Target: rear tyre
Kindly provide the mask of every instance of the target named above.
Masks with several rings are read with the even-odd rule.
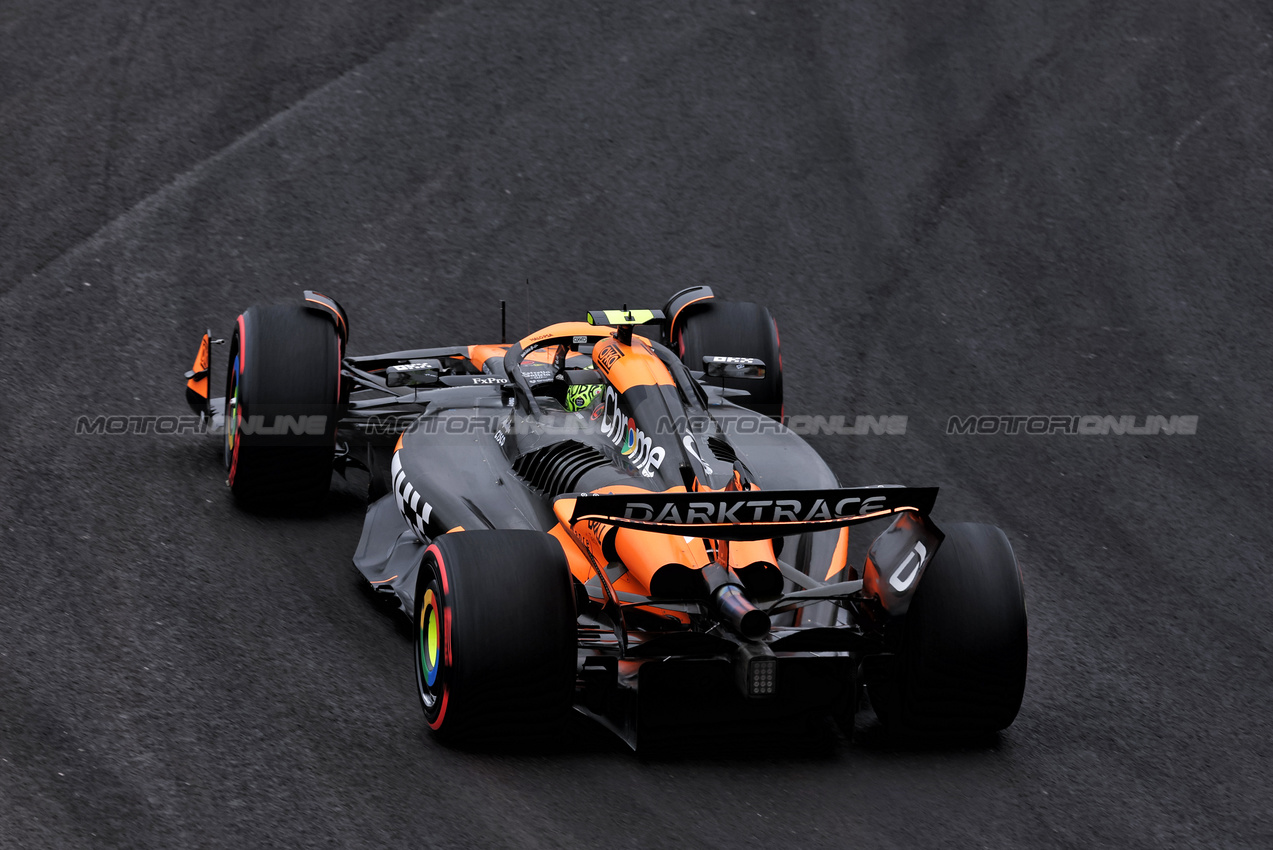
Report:
[[[1027,664],[1027,620],[1022,577],[1009,542],[1001,530],[991,525],[964,523],[944,526],[945,539],[923,574],[905,618],[901,650],[895,657],[890,676],[868,685],[868,695],[878,717],[891,731],[937,736],[995,732],[1007,728],[1016,717],[1023,698]]]
[[[251,307],[239,317],[231,341],[227,374],[225,454],[229,485],[238,502],[251,510],[281,512],[308,511],[319,507],[330,486],[337,420],[338,385],[340,374],[340,343],[330,319],[296,304]]]
[[[533,531],[503,530],[448,533],[437,538],[427,551],[417,578],[414,615],[416,679],[425,719],[433,733],[449,743],[542,742],[563,729],[572,707],[577,665],[577,626],[572,579],[561,546],[548,535]]]
[[[766,375],[761,379],[724,378],[724,387],[745,390],[751,393],[750,398],[735,399],[739,405],[781,420],[783,409],[782,369],[776,324],[767,308],[750,302],[729,302],[713,300],[692,308],[694,312],[677,324],[674,345],[683,363],[692,371],[704,371],[703,355],[724,355],[762,359],[766,366]],[[712,383],[717,383],[722,379],[711,379]]]

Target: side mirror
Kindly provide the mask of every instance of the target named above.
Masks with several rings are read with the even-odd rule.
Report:
[[[435,386],[439,383],[441,364],[439,360],[425,360],[391,366],[386,369],[386,386],[391,387],[411,387],[415,388]]]
[[[710,378],[735,378],[758,379],[764,378],[766,373],[766,365],[762,359],[732,356],[706,355],[703,359],[705,375]]]

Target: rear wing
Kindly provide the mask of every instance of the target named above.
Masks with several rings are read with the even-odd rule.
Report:
[[[712,289],[707,286],[693,286],[675,293],[660,310],[641,309],[637,310],[630,310],[625,306],[619,310],[590,310],[587,314],[587,320],[590,324],[612,326],[621,328],[644,324],[661,326],[661,342],[670,348],[676,336],[675,331],[678,323],[693,305],[705,303],[715,297]]]
[[[572,524],[581,520],[593,520],[620,527],[687,536],[739,541],[757,540],[847,526],[909,511],[926,517],[931,511],[938,491],[937,487],[917,488],[886,485],[882,486],[817,490],[753,490],[749,491],[597,494],[558,497],[573,501],[573,507],[567,506]]]

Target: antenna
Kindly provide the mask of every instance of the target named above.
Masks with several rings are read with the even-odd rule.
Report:
[[[502,298],[500,301],[501,325],[501,335],[500,340],[501,344],[506,344],[506,302]]]

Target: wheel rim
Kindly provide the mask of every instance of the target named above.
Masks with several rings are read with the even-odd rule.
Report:
[[[230,386],[227,395],[225,414],[225,461],[228,468],[232,465],[239,423],[239,357],[236,353],[230,373]]]
[[[432,708],[437,702],[442,686],[440,672],[442,656],[442,643],[441,612],[433,588],[428,588],[421,603],[419,627],[418,646],[421,691],[421,695],[427,707]]]

